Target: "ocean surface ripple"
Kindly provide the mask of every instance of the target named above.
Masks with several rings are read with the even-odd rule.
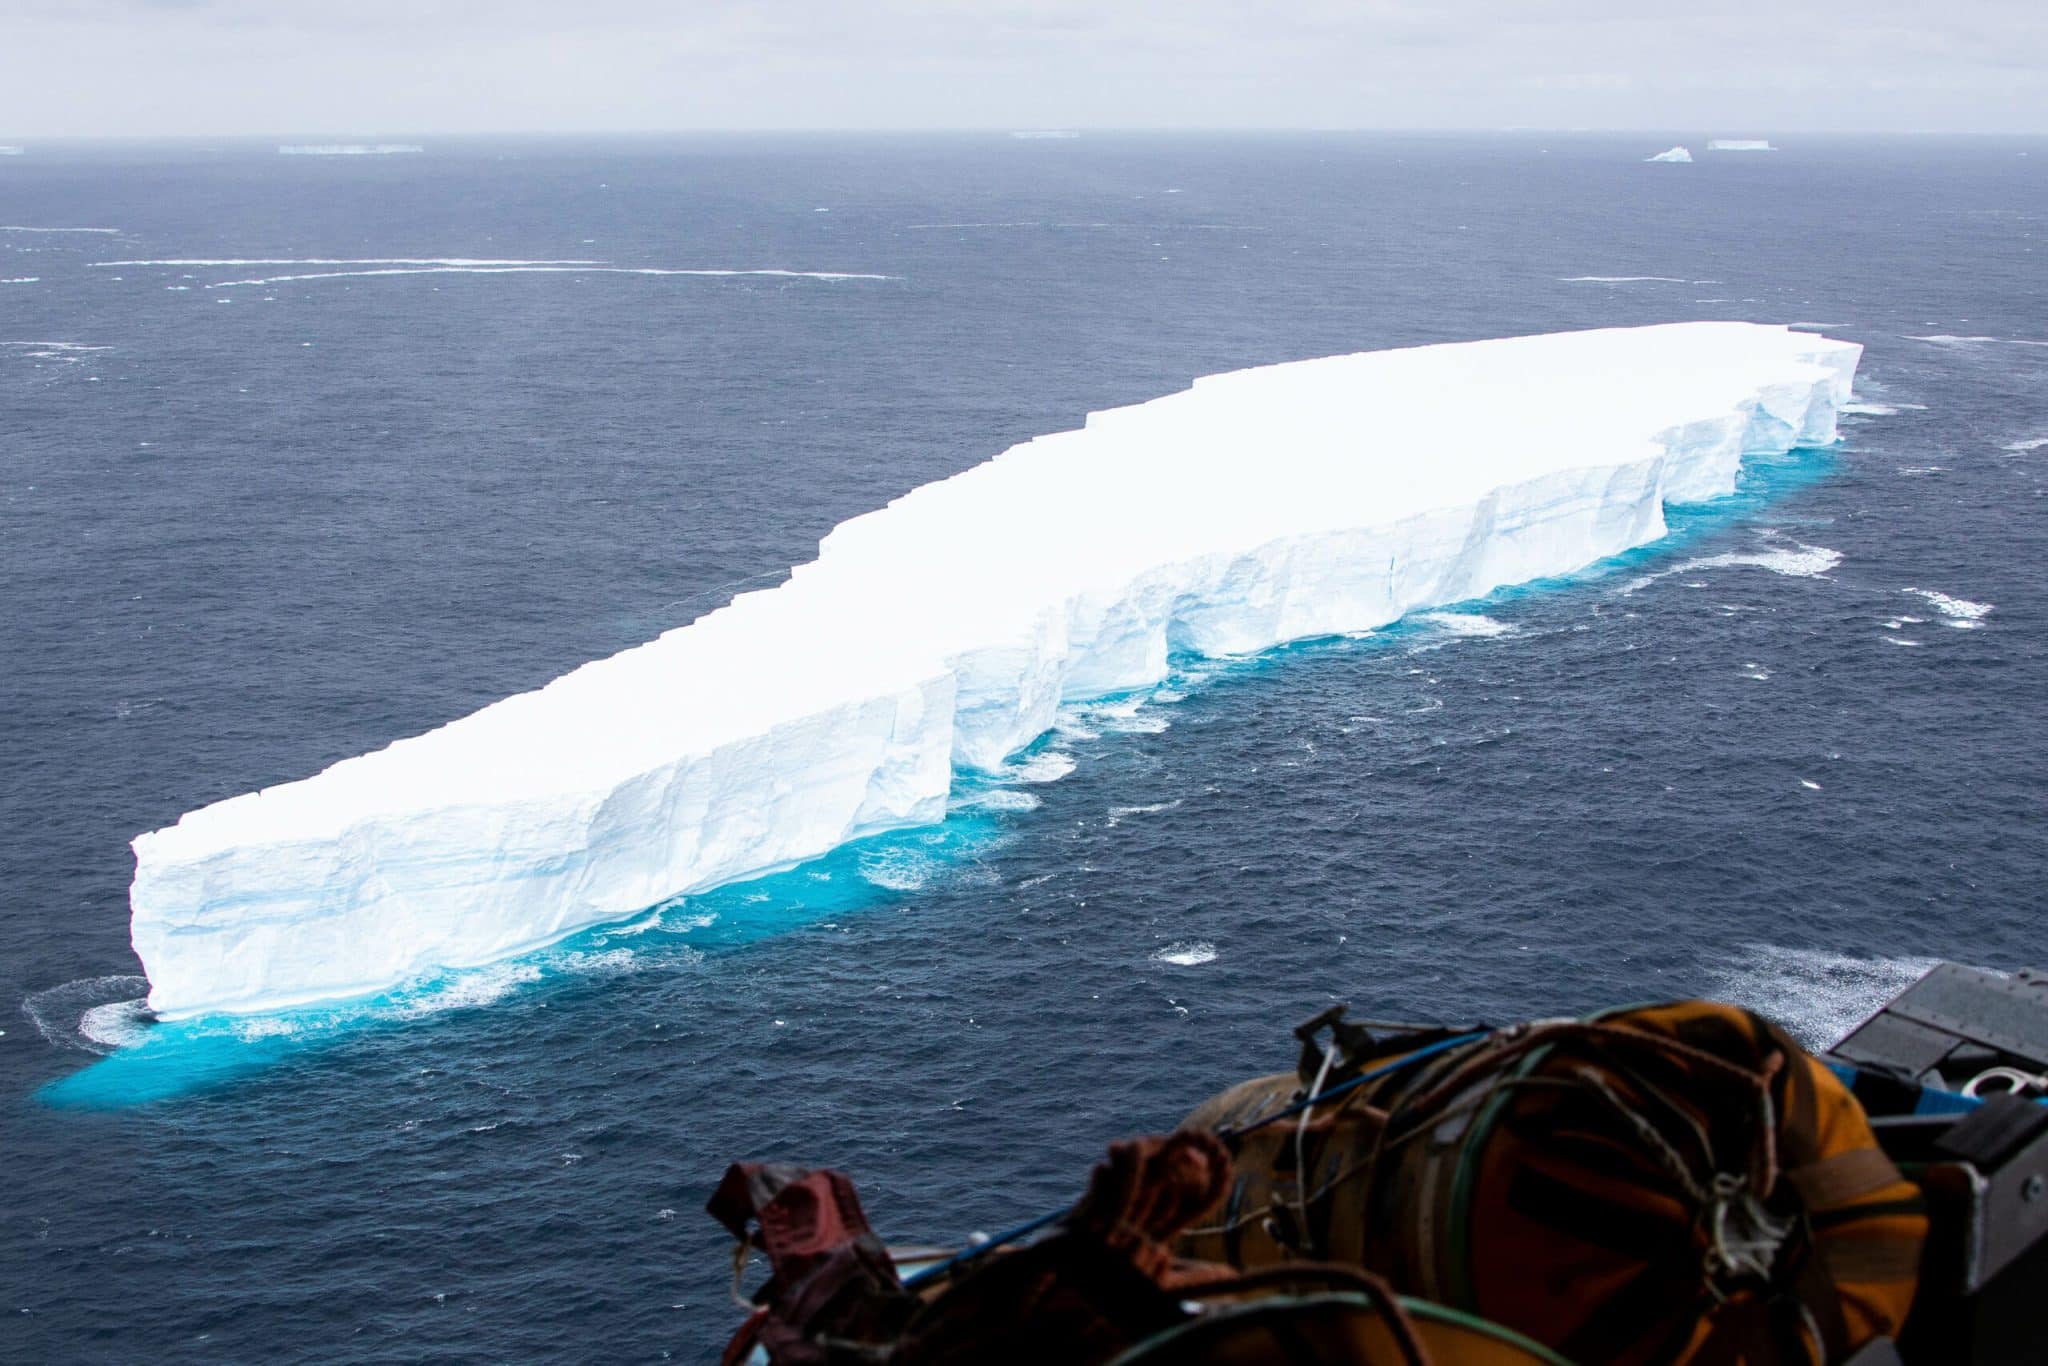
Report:
[[[2037,345],[2048,188],[2014,142],[1823,140],[1679,169],[1641,165],[1641,139],[1636,138],[732,139],[449,145],[402,157],[277,158],[274,147],[76,149],[0,165],[0,564],[13,591],[0,600],[0,1154],[0,1305],[10,1357],[72,1360],[711,1359],[735,1321],[725,1246],[700,1206],[728,1160],[760,1156],[846,1167],[887,1237],[953,1242],[1070,1198],[1110,1137],[1168,1125],[1213,1089],[1290,1063],[1287,1028],[1336,999],[1386,1017],[1493,1021],[1700,992],[1751,1002],[1820,1044],[1938,957],[2011,968],[2038,959],[2048,855],[2039,808],[2048,747],[2048,348]],[[1671,541],[1569,578],[1251,661],[1190,664],[1152,694],[1066,709],[1054,733],[995,777],[963,786],[943,827],[864,841],[811,865],[673,904],[526,959],[315,1012],[149,1026],[126,934],[127,839],[194,807],[427,728],[685,621],[798,562],[831,524],[1024,438],[1223,369],[1355,349],[1692,317],[1804,321],[1869,347],[1842,446],[1754,463],[1737,498],[1679,517]]]

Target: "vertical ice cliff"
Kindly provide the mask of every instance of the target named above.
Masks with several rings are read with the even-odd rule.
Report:
[[[160,1015],[259,1010],[374,991],[428,971],[493,961],[682,894],[810,858],[861,834],[941,818],[955,767],[991,767],[1048,729],[1060,701],[1142,688],[1163,678],[1171,653],[1243,654],[1301,638],[1376,628],[1409,613],[1576,568],[1664,535],[1664,505],[1729,494],[1744,455],[1833,442],[1861,347],[1779,327],[1715,322],[1571,333],[1348,355],[1221,374],[1152,402],[1091,414],[1082,428],[1039,438],[837,527],[787,582],[458,721],[295,782],[213,804],[136,840],[132,932]]]

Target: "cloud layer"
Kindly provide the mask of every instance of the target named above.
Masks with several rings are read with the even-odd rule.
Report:
[[[850,0],[366,0],[320,9],[283,0],[11,0],[0,57],[0,141],[65,135],[371,133],[724,129],[1104,127],[1387,128],[1544,128],[2006,132],[2048,132],[2048,7],[2035,0],[1863,0],[1693,0],[1678,13],[1632,0],[1301,0],[1280,7],[1251,0],[1045,0],[1041,3]]]

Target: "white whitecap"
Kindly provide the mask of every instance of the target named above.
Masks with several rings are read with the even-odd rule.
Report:
[[[2014,453],[2025,453],[2040,449],[2048,446],[2048,436],[2044,436],[2014,441],[2004,446],[2003,450]]]
[[[673,927],[665,924],[665,917],[670,907],[658,907],[638,918],[605,927],[601,934],[594,936],[593,942],[601,946],[616,938],[632,938],[654,931]]]
[[[1960,629],[1974,629],[1982,625],[1983,619],[1995,609],[1993,604],[1975,602],[1932,590],[1917,588],[1907,588],[1902,591],[1919,597],[1935,608],[1944,619],[1944,624]]]
[[[619,975],[647,966],[650,960],[637,955],[629,949],[615,948],[591,950],[571,950],[556,953],[549,958],[548,966],[554,970],[587,975]]]
[[[1513,633],[1516,629],[1513,625],[1479,613],[1461,612],[1431,612],[1419,615],[1416,620],[1461,637],[1493,638]]]
[[[87,1040],[113,1050],[139,1042],[148,1030],[152,1017],[147,1007],[146,998],[138,997],[93,1007],[83,1012],[78,1023],[78,1032]]]
[[[147,978],[129,974],[111,974],[76,980],[29,994],[22,1003],[22,1010],[46,1043],[104,1055],[138,1040],[147,1028],[150,1017],[146,1007]]]
[[[1107,816],[1107,825],[1114,827],[1129,817],[1162,813],[1179,808],[1183,799],[1174,799],[1166,802],[1110,807]]]
[[[1207,941],[1177,941],[1158,950],[1151,955],[1153,961],[1175,966],[1200,966],[1214,961],[1218,956],[1215,946]]]
[[[1718,568],[1753,567],[1789,577],[1822,578],[1841,564],[1843,559],[1841,552],[1828,548],[1794,543],[1789,546],[1742,552],[1731,552],[1689,560],[1667,569],[1632,580],[1620,589],[1621,595],[1630,595],[1666,577]]]
[[[1076,761],[1071,755],[1062,751],[1047,749],[1030,754],[1000,770],[1001,775],[1013,781],[1031,784],[1052,783],[1074,772]]]
[[[1941,345],[1960,346],[1987,344],[1998,344],[2040,347],[2048,347],[2048,340],[2013,338],[1979,335],[1932,334],[1928,335],[1909,335],[1905,339]]]
[[[454,1009],[470,1008],[493,1004],[521,986],[540,980],[542,970],[532,963],[512,962],[462,972],[442,980],[414,996],[402,998],[388,1013],[394,1017],[409,1020]],[[290,1017],[254,1017],[275,1020],[288,1027],[281,1032],[289,1032]]]
[[[1065,740],[1087,741],[1100,739],[1101,731],[1088,723],[1086,715],[1069,708],[1064,708],[1055,714],[1054,731]]]
[[[1055,728],[1060,734],[1077,739],[1094,739],[1103,734],[1158,734],[1169,728],[1169,719],[1158,709],[1147,705],[1154,698],[1144,694],[1132,694],[1103,699],[1065,704],[1055,715]]]

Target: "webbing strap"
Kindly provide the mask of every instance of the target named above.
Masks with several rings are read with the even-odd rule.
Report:
[[[1830,1238],[1818,1244],[1819,1255],[1825,1260],[1828,1272],[1836,1283],[1901,1283],[1915,1281],[1919,1274],[1922,1248],[1918,1240],[1899,1238],[1877,1238],[1866,1236],[1854,1238]]]
[[[1898,1167],[1878,1148],[1857,1148],[1843,1151],[1787,1171],[1784,1175],[1792,1184],[1809,1210],[1818,1211],[1835,1209],[1902,1181]]]

